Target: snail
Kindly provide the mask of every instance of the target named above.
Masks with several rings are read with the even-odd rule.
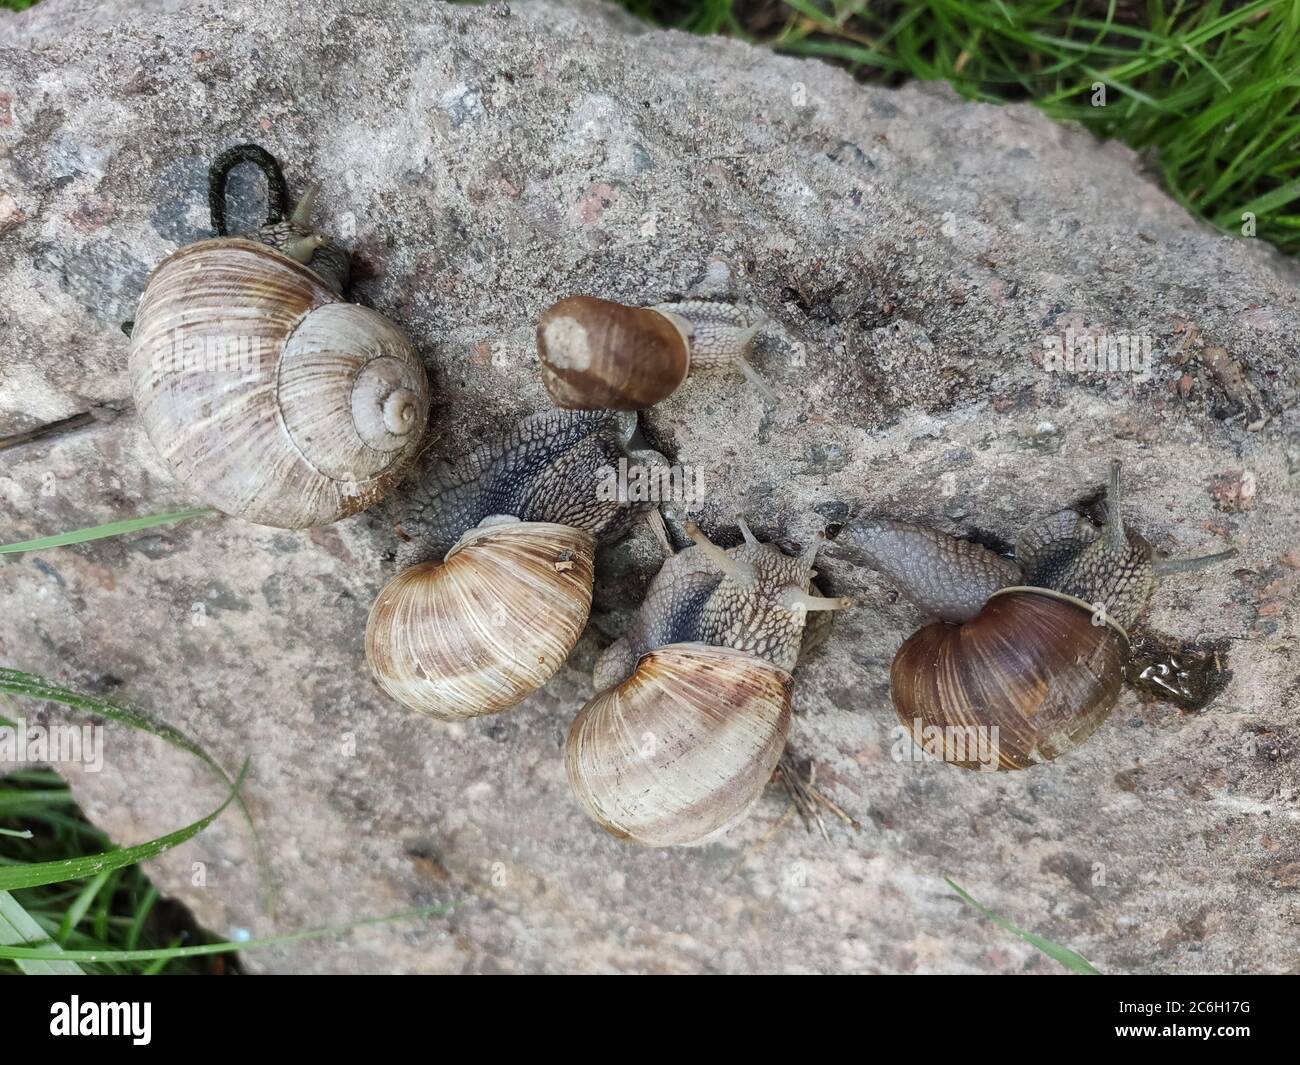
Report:
[[[425,370],[411,342],[398,327],[374,310],[344,301],[340,295],[348,279],[348,254],[310,225],[314,186],[286,218],[288,194],[281,168],[270,154],[255,145],[242,145],[221,154],[210,170],[210,207],[216,238],[185,246],[160,263],[146,286],[130,333],[129,376],[135,403],[152,444],[177,478],[220,511],[260,524],[292,529],[328,523],[370,507],[395,485],[416,455],[428,416],[429,390]],[[225,189],[230,170],[245,161],[258,165],[268,181],[268,217],[253,239],[226,236]]]
[[[461,457],[435,464],[393,512],[410,541],[403,553],[404,568],[378,595],[368,619],[365,647],[368,662],[380,688],[408,708],[446,721],[504,711],[544,685],[566,660],[584,629],[591,606],[596,542],[622,530],[643,505],[601,496],[600,480],[622,460],[652,465],[667,462],[642,439],[635,412],[551,412],[531,417]]]
[[[601,541],[623,530],[645,507],[622,498],[610,485],[621,461],[641,469],[666,465],[668,461],[644,439],[636,412],[593,411],[549,411],[525,418],[462,456],[438,462],[416,479],[402,500],[391,507],[393,517],[413,543],[407,554],[444,554],[466,530],[492,515],[506,514],[525,521],[543,521],[584,529]]]
[[[598,659],[593,677],[598,694],[586,703],[571,727],[565,746],[565,766],[573,792],[588,814],[612,835],[650,846],[691,845],[703,842],[738,822],[760,795],[782,755],[790,721],[791,672],[799,655],[808,611],[831,611],[852,605],[849,599],[825,598],[810,591],[819,538],[798,557],[787,556],[774,545],[759,543],[743,520],[738,521],[744,544],[726,551],[711,542],[692,522],[685,526],[695,545],[670,557],[651,583],[631,628]]]
[[[537,328],[537,344],[544,385],[553,403],[559,408],[637,410],[648,408],[671,395],[694,368],[735,363],[759,389],[771,398],[771,392],[744,357],[766,320],[749,308],[725,301],[693,299],[640,308],[589,296],[571,296],[549,307],[540,317]]]
[[[908,523],[888,520],[858,520],[843,527],[835,552],[850,561],[870,565],[888,577],[905,597],[937,620],[905,640],[891,666],[891,697],[899,719],[922,749],[966,768],[1020,769],[1055,758],[1086,740],[1107,718],[1117,699],[1129,650],[1128,630],[1143,619],[1158,581],[1168,574],[1202,568],[1233,555],[1233,550],[1178,561],[1157,556],[1148,542],[1123,521],[1119,462],[1111,463],[1104,524],[1099,527],[1074,510],[1063,510],[1031,524],[1017,539],[1014,562],[980,545]]]

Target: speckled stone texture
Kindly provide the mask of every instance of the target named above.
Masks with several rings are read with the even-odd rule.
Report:
[[[280,156],[293,183],[322,182],[320,219],[357,251],[357,295],[407,326],[435,381],[434,454],[546,405],[533,350],[532,324],[550,301],[575,292],[649,303],[690,292],[729,266],[736,292],[773,318],[752,360],[784,399],[771,410],[737,373],[700,373],[648,418],[667,451],[706,473],[701,525],[734,544],[734,514],[791,549],[850,512],[889,515],[1009,543],[1027,519],[1094,494],[1113,454],[1124,460],[1130,523],[1171,554],[1239,546],[1235,562],[1164,586],[1151,623],[1171,638],[1225,641],[1230,686],[1200,715],[1128,693],[1092,740],[1057,763],[1015,775],[985,775],[900,759],[886,680],[894,649],[923,619],[872,573],[827,559],[822,591],[862,598],[797,673],[792,744],[828,795],[863,823],[860,834],[829,818],[831,844],[804,829],[775,785],[743,826],[703,849],[660,852],[625,847],[589,824],[566,789],[560,750],[599,651],[621,631],[658,558],[648,530],[602,552],[593,622],[570,663],[543,693],[501,717],[448,727],[421,719],[382,698],[367,676],[362,645],[367,607],[394,567],[392,522],[375,513],[302,534],[213,519],[0,562],[0,661],[132,702],[187,730],[232,768],[251,755],[247,795],[267,845],[274,910],[264,904],[247,828],[233,813],[149,870],[220,933],[290,931],[443,902],[452,914],[246,955],[255,971],[1059,971],[1056,964],[976,915],[943,882],[945,874],[1017,923],[1074,947],[1106,972],[1293,971],[1300,904],[1300,656],[1297,652],[1300,270],[1261,242],[1210,231],[1168,198],[1132,152],[1023,108],[966,104],[939,87],[861,88],[843,71],[720,40],[649,31],[613,9],[539,2],[466,9],[406,0],[119,3],[48,0],[23,15],[0,14],[0,279],[0,437],[94,409],[102,420],[0,452],[0,541],[193,504],[169,479],[129,409],[122,332],[151,268],[178,245],[205,236],[204,167],[226,145],[255,138]],[[102,773],[67,770],[90,817],[125,845],[172,829],[216,805],[222,790],[191,758],[114,727]],[[1045,338],[1067,332],[1151,337],[1151,366],[1144,374],[1046,372]],[[256,213],[252,180],[239,193],[245,223]]]

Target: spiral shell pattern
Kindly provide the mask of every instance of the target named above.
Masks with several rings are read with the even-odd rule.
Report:
[[[788,671],[735,649],[689,643],[671,645],[646,654],[631,677],[587,702],[572,725],[565,747],[565,768],[575,796],[595,821],[615,836],[649,846],[690,845],[704,842],[742,820],[769,780],[784,749],[790,722],[792,680]]]
[[[592,599],[595,541],[586,531],[549,523],[513,522],[482,525],[468,532],[441,562],[421,563],[402,572],[382,590],[371,611],[366,634],[366,656],[379,687],[405,707],[442,720],[456,720],[504,711],[544,685],[566,660],[585,627]]]
[[[177,479],[221,511],[260,524],[296,528],[331,522],[371,506],[397,482],[415,455],[428,417],[429,391],[424,368],[411,342],[396,326],[375,311],[339,300],[313,272],[264,244],[240,239],[219,239],[189,245],[162,262],[147,285],[135,319],[128,370],[136,405],[150,439]]]

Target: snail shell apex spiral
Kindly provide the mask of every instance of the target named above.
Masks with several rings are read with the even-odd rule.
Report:
[[[379,687],[407,708],[443,720],[452,721],[506,710],[543,686],[567,659],[586,625],[592,598],[595,540],[588,532],[552,523],[509,522],[483,524],[469,531],[441,562],[426,562],[402,571],[381,591],[372,608],[366,631],[366,656]]]
[[[975,618],[958,625],[939,621],[923,627],[904,642],[891,666],[891,693],[896,713],[919,747],[965,769],[993,768],[991,756],[985,762],[976,754],[995,755],[998,770],[1022,769],[1052,759],[1083,742],[1105,721],[1119,696],[1127,643],[1112,624],[1094,625],[1091,610],[1084,605],[1041,590],[1015,589],[994,594]]]
[[[566,772],[575,795],[588,814],[613,836],[649,846],[701,844],[739,822],[761,794],[781,756],[790,724],[792,678],[784,669],[740,651],[697,643],[673,644],[645,654],[630,678],[590,699],[573,722],[565,747]]]
[[[179,480],[221,511],[261,524],[297,528],[331,522],[371,506],[395,484],[417,452],[429,409],[428,381],[412,342],[393,324],[374,310],[341,301],[313,271],[266,245],[235,237],[189,244],[166,259],[151,276],[137,311],[129,358],[129,376],[136,405],[152,444]]]

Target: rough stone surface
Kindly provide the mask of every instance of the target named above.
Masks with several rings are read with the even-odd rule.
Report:
[[[1057,971],[1057,965],[968,910],[942,881],[945,874],[1018,923],[1072,946],[1106,971],[1293,971],[1300,902],[1300,657],[1297,653],[1300,270],[1262,243],[1212,232],[1170,201],[1130,151],[1018,107],[971,105],[936,87],[860,88],[842,71],[725,42],[648,31],[616,11],[541,3],[462,9],[410,0],[112,3],[48,0],[24,15],[0,15],[1,437],[99,407],[106,420],[0,452],[0,541],[192,504],[168,478],[126,405],[125,342],[121,332],[153,264],[205,231],[204,166],[223,146],[254,138],[275,150],[294,183],[322,182],[321,217],[358,251],[360,297],[405,323],[426,357],[438,391],[434,452],[543,405],[531,325],[548,302],[576,291],[647,303],[691,290],[716,259],[774,320],[753,360],[784,398],[770,411],[737,373],[698,375],[649,419],[676,458],[707,471],[701,523],[726,537],[734,513],[791,547],[851,511],[891,515],[1009,542],[1026,519],[1094,493],[1113,454],[1126,462],[1131,522],[1170,553],[1238,545],[1236,563],[1165,586],[1152,624],[1173,638],[1224,639],[1232,683],[1201,715],[1129,693],[1087,745],[1053,765],[997,777],[897,760],[886,674],[894,649],[922,619],[873,575],[827,560],[823,589],[863,600],[798,672],[793,746],[863,831],[828,823],[833,846],[804,831],[775,785],[743,826],[705,849],[633,850],[598,832],[568,795],[559,751],[599,650],[620,631],[656,560],[645,531],[602,553],[594,622],[571,662],[543,693],[502,717],[451,727],[422,720],[381,698],[367,676],[361,643],[368,604],[392,571],[393,530],[375,513],[300,535],[214,519],[0,562],[0,660],[135,703],[186,729],[231,767],[252,756],[248,796],[268,846],[275,912],[262,903],[247,827],[232,814],[150,870],[216,931],[284,932],[445,901],[452,914],[247,955],[258,971]],[[215,806],[221,789],[186,756],[114,727],[102,773],[68,772],[89,815],[124,845],[169,830]],[[1070,328],[1153,338],[1152,369],[1146,375],[1045,373],[1044,338]],[[1234,375],[1200,353],[1213,344],[1237,363],[1266,423],[1231,400]]]

